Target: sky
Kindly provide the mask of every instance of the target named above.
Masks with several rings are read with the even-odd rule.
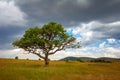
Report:
[[[15,56],[17,56],[22,59],[26,59],[27,58],[32,59],[36,59],[40,58],[35,55],[31,54],[24,54],[23,50],[16,47],[12,46],[12,42],[22,37],[24,33],[24,31],[31,27],[37,26],[42,27],[42,25],[52,21],[62,24],[69,34],[71,34],[75,37],[77,41],[81,41],[81,45],[82,47],[78,49],[68,49],[64,51],[57,52],[56,54],[50,56],[50,59],[57,60],[68,56],[83,57],[96,57],[94,58],[101,57],[111,57],[120,58],[120,0],[0,0],[0,58],[15,58]]]

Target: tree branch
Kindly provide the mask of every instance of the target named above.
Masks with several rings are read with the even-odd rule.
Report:
[[[55,52],[50,52],[49,55],[51,55],[57,52],[58,51],[59,51],[63,50],[65,46],[67,43],[63,44],[62,44],[58,47],[59,48],[54,51]]]
[[[46,58],[41,55],[37,53],[32,53],[35,54],[41,58],[44,59]]]
[[[25,51],[29,51],[28,52],[36,55],[43,59],[44,59],[46,58],[39,53],[41,52],[37,53],[36,50],[37,52],[37,48],[34,46],[29,47],[25,48]]]

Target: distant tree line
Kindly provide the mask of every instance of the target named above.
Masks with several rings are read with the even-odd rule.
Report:
[[[102,62],[111,63],[111,61],[107,61],[102,59],[96,59],[89,61],[92,62]]]
[[[68,62],[72,61],[74,60],[69,59],[71,58],[67,58],[63,61]],[[75,60],[74,61],[81,62],[85,62],[79,58],[75,58],[77,59]]]
[[[112,61],[101,59],[93,59],[89,61],[85,61],[79,58],[77,58],[73,60],[72,60],[69,58],[65,58],[64,61],[67,62],[75,61],[80,62],[100,62],[107,63],[111,63]]]

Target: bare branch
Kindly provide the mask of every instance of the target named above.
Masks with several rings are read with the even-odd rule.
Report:
[[[43,59],[45,59],[45,57],[40,54],[36,53],[32,53],[38,56]]]

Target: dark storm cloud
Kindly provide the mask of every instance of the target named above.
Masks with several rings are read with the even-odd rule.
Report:
[[[13,27],[8,26],[10,27],[6,27],[0,28],[0,49],[7,49],[14,48],[12,46],[12,42],[20,37],[18,36],[17,38],[17,35],[21,34],[22,35],[24,30],[27,29],[22,27],[23,28],[19,27],[13,26],[15,27],[11,26]]]
[[[18,35],[22,33],[20,32],[25,32],[23,31],[27,29],[25,27],[24,29],[24,25],[20,25],[25,23],[24,22],[24,14],[26,15],[25,17],[27,20],[27,25],[31,27],[32,26],[41,25],[39,24],[44,24],[50,21],[57,21],[57,22],[62,24],[67,28],[73,26],[75,27],[78,23],[84,22],[99,21],[104,22],[108,22],[108,23],[116,21],[120,21],[120,0],[0,0],[1,1],[6,1],[10,2],[11,1],[15,2],[15,6],[14,3],[11,3],[12,7],[6,9],[11,9],[13,12],[16,8],[15,8],[12,10],[13,7],[17,7],[18,11],[17,9],[17,13],[12,12],[11,14],[9,11],[9,15],[12,17],[8,19],[8,13],[5,14],[5,17],[3,17],[6,22],[5,21],[3,25],[3,20],[4,19],[0,19],[0,40],[0,49],[5,48],[7,47],[3,47],[5,43],[6,44],[11,44],[12,41],[16,39],[18,39],[13,37],[15,34]],[[105,36],[99,37],[95,36],[93,41],[91,42],[104,38],[110,38],[114,36],[114,38],[118,39],[120,37],[119,34],[119,27],[115,28],[116,30],[104,33],[109,29],[110,31],[114,26],[110,28],[110,29],[103,26],[98,27],[96,26],[90,30],[96,33],[97,32]],[[19,15],[14,16],[16,17],[12,16],[18,13],[18,12],[23,16],[22,21],[21,23],[16,25],[16,24],[14,25],[14,19],[18,22],[21,20],[21,17],[16,18],[17,16],[21,16]],[[7,18],[9,24],[5,25],[7,21]],[[11,27],[11,25],[12,23],[12,26],[15,26],[15,27]],[[13,21],[11,21],[11,18],[14,18],[12,19]],[[1,10],[1,12],[5,12],[3,11]],[[19,27],[19,26],[23,26],[23,27]],[[20,11],[19,9],[20,7]],[[9,10],[5,10],[7,11]],[[8,20],[10,19],[10,21]],[[80,25],[79,27],[81,27]],[[1,18],[1,15],[0,17]]]
[[[70,32],[74,31],[74,35],[77,35],[77,34],[82,36],[82,38],[78,36],[77,36],[77,40],[83,40],[81,44],[83,48],[84,46],[87,48],[84,48],[85,52],[77,51],[75,51],[75,55],[77,53],[82,55],[85,56],[90,56],[95,57],[93,56],[100,57],[106,56],[106,53],[108,53],[108,58],[110,53],[111,57],[112,56],[120,57],[119,52],[120,54],[120,49],[119,51],[120,46],[118,43],[120,43],[120,16],[120,0],[0,0],[0,57],[15,57],[13,56],[19,53],[23,52],[19,51],[12,46],[12,42],[15,40],[19,39],[29,27],[40,26],[46,23],[51,21],[55,21],[61,24],[67,29],[74,29]],[[116,40],[116,38],[118,42],[115,41],[116,43],[108,44],[109,47],[117,46],[116,49],[112,48],[112,50],[108,48],[103,50],[99,48],[99,49],[95,46],[97,42],[101,41],[100,47],[104,47],[105,43],[104,40],[107,39],[105,40],[111,39]],[[64,54],[57,55],[62,58],[68,52],[64,51],[66,52],[61,52]],[[74,57],[74,53],[72,54],[71,53],[66,55],[73,55]],[[95,53],[101,53],[99,54],[93,54],[94,52],[95,50]],[[24,55],[20,56],[24,58]],[[84,54],[84,53],[88,53],[89,54]],[[90,46],[93,45],[93,47]]]
[[[100,33],[104,36],[100,38],[102,39],[105,38],[109,38],[120,39],[120,34],[119,36],[120,32],[120,21],[116,22],[108,23],[103,23],[97,22],[91,25],[94,27],[91,27],[91,31],[98,33]],[[96,25],[96,26],[95,27],[95,25]]]
[[[102,20],[110,21],[120,19],[119,15],[120,13],[120,1],[118,0],[16,0],[17,5],[27,14],[30,20],[34,20],[38,22],[43,22],[54,21],[58,21],[64,23],[68,22],[67,24],[73,21],[76,22],[86,22],[86,21],[88,22],[94,20],[99,20],[104,21]]]

